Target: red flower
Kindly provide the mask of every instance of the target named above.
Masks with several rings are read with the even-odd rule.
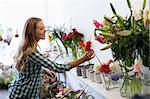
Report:
[[[80,47],[85,47],[84,42],[82,41],[80,41],[79,44]]]
[[[72,30],[74,34],[74,36],[80,35],[78,36],[85,36],[83,34],[78,32],[74,27]]]
[[[63,34],[62,38],[63,40],[67,40],[69,38],[67,34],[65,34],[67,33]]]
[[[100,67],[100,71],[104,73],[108,73],[107,74],[111,72],[111,69],[110,69],[108,64],[104,64]]]
[[[101,36],[99,36],[96,38],[94,39],[100,42],[100,43],[104,44],[106,40],[106,38]]]
[[[110,38],[109,37],[108,42],[112,42],[112,38]]]
[[[97,28],[104,26],[97,21],[98,20],[93,19],[93,23],[96,27]]]
[[[74,32],[78,31],[74,28],[71,30]]]
[[[85,51],[87,51],[91,50],[91,41],[87,41],[85,44]]]
[[[107,74],[111,72],[111,69],[109,67],[110,63],[114,61],[110,60],[109,59],[108,63],[102,64],[100,68],[100,71],[104,73],[108,73]]]
[[[107,38],[102,36],[98,36],[98,37],[94,39],[96,40],[103,44],[105,43],[112,42],[112,38]]]

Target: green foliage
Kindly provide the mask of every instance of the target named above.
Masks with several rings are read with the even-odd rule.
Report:
[[[0,87],[4,88],[2,87],[7,86],[9,85],[7,84],[10,84],[14,78],[16,74],[16,73],[13,69],[3,70],[2,68],[2,71],[0,75]]]

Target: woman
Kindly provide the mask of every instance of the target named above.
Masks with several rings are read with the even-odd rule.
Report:
[[[46,31],[44,24],[41,19],[33,17],[32,17],[28,19],[25,24],[24,27],[23,35],[21,44],[15,57],[15,65],[18,71],[18,73],[15,79],[9,86],[9,98],[12,99],[40,99],[40,97],[39,92],[41,79],[40,78],[40,74],[42,66],[46,67],[47,68],[52,69],[57,72],[62,72],[70,70],[70,69],[75,67],[82,63],[91,59],[95,56],[93,50],[91,50],[87,52],[80,58],[67,64],[59,64],[51,61],[46,58],[41,54],[37,51],[38,41],[41,39],[45,39],[45,35]]]

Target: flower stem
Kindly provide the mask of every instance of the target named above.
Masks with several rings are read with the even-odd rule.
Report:
[[[101,65],[102,65],[101,61],[99,59],[95,53],[95,55],[100,64]]]

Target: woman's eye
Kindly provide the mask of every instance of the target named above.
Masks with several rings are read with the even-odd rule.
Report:
[[[43,30],[45,28],[40,28],[40,30]]]

